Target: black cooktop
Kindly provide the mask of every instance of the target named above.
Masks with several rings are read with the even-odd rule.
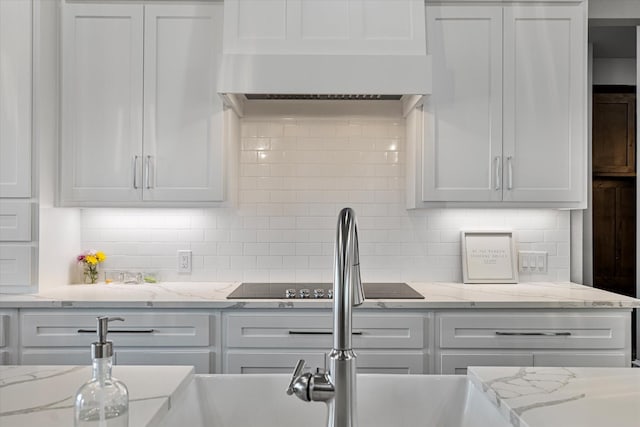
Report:
[[[227,299],[321,299],[328,299],[333,297],[333,283],[241,283],[232,293],[227,296]],[[422,295],[405,283],[363,283],[365,298],[372,299],[425,299]]]

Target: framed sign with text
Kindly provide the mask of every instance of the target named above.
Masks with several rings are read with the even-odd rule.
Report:
[[[461,234],[463,283],[518,283],[518,273],[515,243],[512,231],[502,231],[486,230],[478,231],[462,230]]]

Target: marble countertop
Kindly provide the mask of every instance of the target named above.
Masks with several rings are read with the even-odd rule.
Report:
[[[468,372],[469,379],[486,394],[490,400],[511,423],[515,427],[640,427],[640,369],[626,368],[582,368],[540,367],[469,367]]]
[[[9,427],[58,426],[73,426],[73,399],[80,386],[91,378],[91,366],[0,366],[0,425]],[[157,425],[170,409],[172,399],[186,387],[193,375],[193,366],[113,366],[113,375],[125,383],[129,391],[129,425],[139,427]]]
[[[70,285],[44,290],[39,293],[18,295],[0,294],[0,308],[60,308],[70,307],[93,308],[111,307],[124,308],[146,307],[171,308],[331,308],[331,300],[292,300],[282,299],[260,300],[227,300],[226,296],[238,286],[239,282],[215,283],[176,282],[138,285],[99,284],[95,285]],[[548,282],[507,284],[478,284],[409,282],[411,286],[425,296],[425,300],[389,299],[369,299],[360,307],[368,309],[403,309],[510,308],[627,308],[640,307],[640,300],[572,283],[552,283]]]

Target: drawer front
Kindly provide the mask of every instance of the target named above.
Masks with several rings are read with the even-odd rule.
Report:
[[[536,352],[534,355],[534,366],[545,366],[560,367],[564,366],[577,367],[629,367],[631,362],[629,356],[623,352],[608,352],[578,353],[574,352],[558,353],[540,353]]]
[[[249,315],[242,313],[231,313],[226,316],[227,347],[248,348],[320,348],[327,349],[332,347],[332,318],[330,314],[267,314]],[[379,348],[393,348],[422,349],[424,341],[424,317],[420,315],[377,316],[373,315],[353,315],[353,345],[354,349]]]
[[[134,350],[127,349],[123,350],[115,350],[114,364],[121,365],[185,365],[194,366],[196,374],[208,374],[214,372],[212,368],[213,364],[212,362],[214,354],[213,352],[206,350],[180,351],[170,350],[155,350],[151,351],[145,350]]]
[[[445,374],[466,375],[468,366],[533,366],[534,358],[531,353],[514,353],[510,354],[498,353],[479,353],[475,354],[471,353],[457,354],[441,353],[439,362],[440,368],[440,374]]]
[[[88,347],[85,349],[66,349],[62,350],[52,349],[26,349],[22,351],[21,358],[21,365],[91,365],[92,361],[90,351]]]
[[[173,347],[190,346],[210,346],[210,322],[215,322],[215,317],[205,314],[190,314],[166,312],[133,313],[129,312],[111,312],[104,310],[110,317],[117,316],[125,318],[125,322],[110,322],[109,340],[113,341],[115,347],[144,347],[167,346]],[[27,347],[87,347],[96,340],[96,312],[65,311],[43,313],[31,310],[21,314],[21,330],[22,346]]]
[[[0,206],[0,241],[31,241],[31,202],[19,202],[9,203],[4,201]]]
[[[326,368],[326,354],[322,352],[289,351],[267,352],[230,351],[225,354],[224,374],[264,374],[283,373],[292,374],[298,360],[304,359],[306,363],[306,367],[313,371],[317,368]]]
[[[601,314],[582,314],[550,313],[535,314],[521,313],[458,315],[442,314],[439,319],[440,348],[505,348],[516,349],[520,348],[535,349],[619,349],[625,347],[625,333],[628,317],[621,315]]]
[[[0,244],[0,286],[27,286],[31,285],[32,271],[32,264],[34,249],[33,247],[20,245]]]
[[[393,374],[424,374],[425,356],[423,353],[413,352],[399,353],[397,352],[389,353],[366,351],[358,351],[357,354],[356,364],[358,373]]]

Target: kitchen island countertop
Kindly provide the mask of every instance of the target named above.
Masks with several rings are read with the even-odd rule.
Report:
[[[600,427],[605,425],[617,427],[637,427],[640,416],[640,369],[626,368],[518,367],[469,367],[467,377],[514,427]],[[15,426],[45,425],[54,427],[71,425],[73,417],[73,396],[81,384],[89,378],[91,368],[87,366],[0,366],[0,425]],[[193,377],[192,367],[164,366],[113,366],[114,375],[128,385],[130,396],[130,425],[138,427],[157,425],[170,410],[178,395],[184,391]]]
[[[561,367],[468,367],[468,377],[515,427],[636,427],[640,425],[640,369],[628,368],[583,368]]]
[[[151,307],[164,308],[206,308],[229,309],[256,308],[332,308],[331,300],[297,299],[265,299],[229,300],[225,297],[238,286],[238,282],[215,283],[175,282],[135,285],[106,284],[61,286],[33,294],[0,294],[0,308],[65,308],[69,307],[92,308],[114,307],[121,308]],[[547,309],[582,308],[629,308],[640,307],[640,300],[573,283],[540,282],[512,284],[478,284],[409,282],[411,286],[423,295],[426,299],[418,300],[394,299],[369,299],[360,307],[367,309],[446,309],[471,308],[543,308]]]
[[[9,427],[54,426],[73,426],[73,407],[75,394],[81,385],[91,379],[91,366],[0,366],[0,425]],[[171,408],[172,400],[187,386],[193,375],[193,366],[113,366],[113,375],[125,383],[129,391],[129,425],[137,427],[153,426],[158,424]]]

